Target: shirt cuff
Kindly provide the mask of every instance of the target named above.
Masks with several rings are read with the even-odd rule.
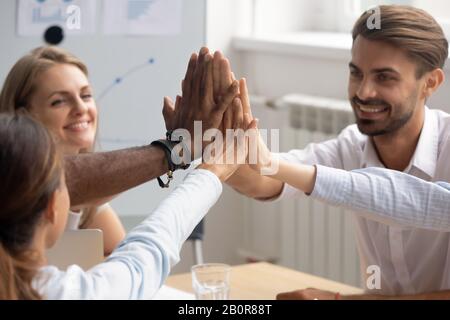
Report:
[[[208,170],[204,169],[195,169],[187,175],[184,179],[184,181],[187,181],[193,179],[198,179],[202,180],[206,183],[211,185],[211,190],[215,192],[215,196],[220,196],[223,190],[223,186],[221,181],[220,180],[215,174]]]

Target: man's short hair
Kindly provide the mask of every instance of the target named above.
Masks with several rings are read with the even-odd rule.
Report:
[[[442,69],[448,57],[448,42],[441,27],[432,16],[423,10],[409,6],[399,5],[381,5],[376,9],[372,9],[364,12],[355,24],[352,33],[353,43],[359,35],[369,40],[382,41],[404,50],[417,64],[416,77],[420,78],[427,72],[440,68]],[[380,28],[375,28],[367,22],[378,12],[381,13],[380,18],[381,23]]]

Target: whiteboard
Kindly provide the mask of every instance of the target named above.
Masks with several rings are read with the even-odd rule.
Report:
[[[180,34],[160,36],[105,36],[102,31],[102,7],[107,0],[97,0],[97,30],[95,34],[87,36],[68,36],[61,45],[82,59],[88,66],[90,73],[90,79],[96,95],[102,92],[118,77],[153,58],[154,63],[139,69],[128,77],[119,85],[115,87],[98,103],[99,113],[99,142],[103,151],[145,144],[165,136],[165,128],[161,111],[164,96],[174,97],[181,92],[180,84],[186,70],[187,64],[191,53],[197,51],[205,43],[206,31],[206,0],[193,0],[183,1],[182,30]],[[0,5],[0,34],[2,46],[0,53],[0,80],[2,84],[9,70],[20,57],[36,47],[44,44],[41,37],[16,37],[16,0],[1,0]],[[155,180],[125,193],[111,203],[120,215],[147,215],[171,190],[161,190]],[[182,180],[185,172],[177,172],[174,186]]]

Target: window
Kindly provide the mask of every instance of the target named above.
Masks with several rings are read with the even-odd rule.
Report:
[[[353,8],[354,12],[351,20],[354,21],[363,11],[375,6],[383,4],[388,4],[411,5],[424,10],[431,14],[441,25],[448,37],[450,34],[450,2],[447,0],[435,0],[431,1],[427,0],[393,0],[389,1],[371,0],[353,0]],[[347,31],[352,28],[344,25],[341,31]]]
[[[450,1],[446,0],[387,0],[383,1],[379,0],[251,0],[253,9],[253,36],[263,36],[267,34],[286,33],[305,31],[348,32],[350,31],[354,23],[363,11],[380,4],[396,4],[411,5],[421,8],[425,10],[435,17],[437,21],[441,24],[446,32],[447,36],[450,36]]]

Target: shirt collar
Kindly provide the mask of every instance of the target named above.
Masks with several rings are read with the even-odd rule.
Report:
[[[438,124],[438,120],[435,114],[433,113],[425,106],[425,118],[424,123],[417,147],[411,162],[411,166],[416,168],[422,171],[427,174],[430,178],[434,178],[438,156],[439,130]]]
[[[405,171],[409,172],[414,167],[423,172],[431,178],[433,178],[435,174],[436,165],[438,154],[438,142],[439,134],[438,121],[435,115],[431,112],[427,106],[425,106],[425,110],[424,123],[415,152],[409,165]],[[370,167],[384,167],[378,157],[378,155],[372,141],[368,136],[364,144],[364,148],[361,160],[361,168]]]
[[[364,148],[361,161],[361,168],[374,167],[380,167],[384,168],[385,167],[379,159],[377,152],[371,138],[368,136],[366,136],[366,140],[363,147]]]

